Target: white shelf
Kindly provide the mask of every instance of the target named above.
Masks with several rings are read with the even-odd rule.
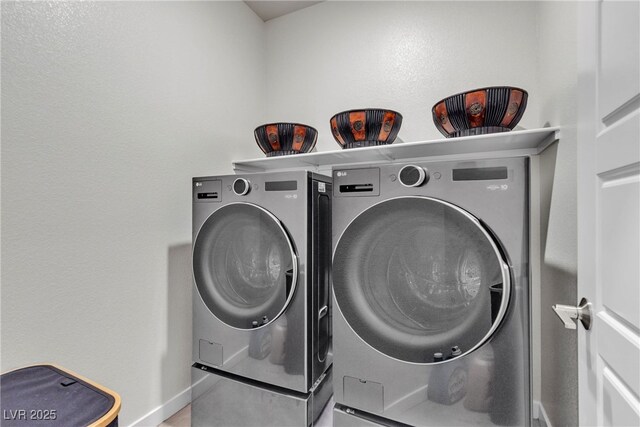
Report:
[[[335,166],[356,165],[367,165],[388,162],[399,162],[412,160],[475,159],[528,156],[537,155],[559,138],[559,126],[537,129],[523,130],[492,134],[414,142],[406,142],[380,146],[310,153],[286,156],[255,159],[233,162],[233,168],[238,173],[257,172],[279,170],[299,170],[326,171]]]

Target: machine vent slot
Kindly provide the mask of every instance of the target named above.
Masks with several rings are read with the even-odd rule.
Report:
[[[453,181],[465,181],[488,180],[499,180],[508,178],[508,171],[507,167],[486,167],[484,168],[453,169]]]
[[[265,184],[265,191],[293,191],[297,190],[297,181],[266,181]]]

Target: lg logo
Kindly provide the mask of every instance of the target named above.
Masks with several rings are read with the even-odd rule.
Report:
[[[339,171],[336,173],[337,177],[345,177],[347,176],[347,172],[345,171]]]

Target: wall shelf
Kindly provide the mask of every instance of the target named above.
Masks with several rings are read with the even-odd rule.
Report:
[[[412,160],[476,159],[527,156],[537,155],[559,138],[560,127],[549,127],[545,128],[514,131],[502,133],[426,141],[396,143],[390,145],[353,149],[306,153],[297,155],[256,159],[233,162],[233,166],[235,173],[244,173],[280,170],[296,170],[329,171],[335,166],[358,165],[369,165],[387,162],[401,162]]]

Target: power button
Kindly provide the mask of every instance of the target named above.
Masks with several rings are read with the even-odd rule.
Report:
[[[233,183],[233,192],[237,195],[244,195],[248,194],[251,188],[250,182],[247,180],[243,178],[237,178]]]

